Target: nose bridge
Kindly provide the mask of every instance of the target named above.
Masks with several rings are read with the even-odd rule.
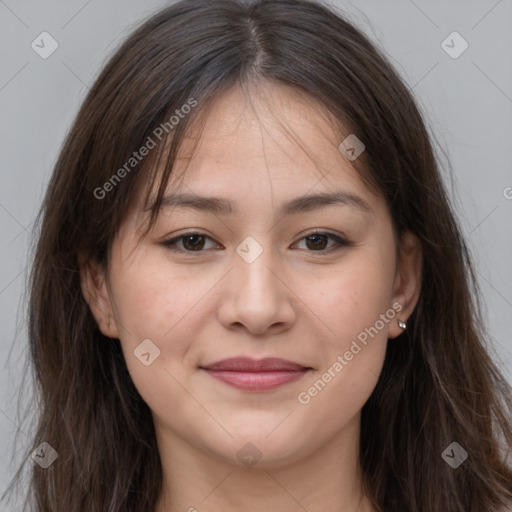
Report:
[[[271,236],[253,237],[249,236],[237,246],[233,269],[230,275],[229,293],[219,305],[220,318],[226,327],[237,324],[242,325],[254,334],[261,334],[271,327],[289,328],[295,317],[295,311],[286,287],[282,284],[283,279],[276,277],[282,267],[278,256],[271,246]]]
[[[245,289],[254,291],[257,289],[275,285],[273,281],[275,278],[277,258],[271,245],[270,236],[258,236],[259,242],[254,236],[248,236],[237,246],[236,251],[238,257],[235,264],[236,270],[236,279],[243,283]]]

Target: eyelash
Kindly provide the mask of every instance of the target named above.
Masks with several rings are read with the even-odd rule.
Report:
[[[333,233],[321,231],[314,231],[300,238],[299,242],[305,239],[316,235],[325,236],[335,241],[336,245],[328,249],[314,251],[316,250],[306,250],[309,252],[322,255],[330,253],[344,247],[349,247],[353,245],[353,243]],[[175,246],[178,242],[188,237],[197,236],[212,240],[212,238],[201,233],[195,232],[189,232],[191,233],[186,233],[174,238],[162,242],[163,245],[172,251],[182,253],[188,253],[192,254],[205,252],[206,250],[191,251],[184,249],[179,249]]]

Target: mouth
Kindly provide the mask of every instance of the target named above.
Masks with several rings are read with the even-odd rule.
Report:
[[[259,391],[272,390],[299,379],[312,369],[293,362],[277,358],[267,358],[258,360],[242,357],[225,359],[204,367],[198,367],[214,378],[224,383],[243,390],[250,391]]]

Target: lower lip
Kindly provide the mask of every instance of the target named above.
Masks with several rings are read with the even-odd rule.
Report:
[[[300,379],[309,369],[305,369],[296,371],[278,371],[256,372],[221,371],[205,369],[208,374],[217,379],[236,388],[249,391],[259,391],[275,389],[286,384]]]

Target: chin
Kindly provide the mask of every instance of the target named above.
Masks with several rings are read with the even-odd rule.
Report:
[[[223,458],[227,458],[229,462],[248,469],[266,469],[282,467],[296,462],[306,455],[305,446],[306,441],[299,438],[296,433],[289,432],[289,429],[284,429],[278,433],[277,430],[271,431],[279,423],[275,423],[273,428],[257,429],[249,429],[237,431],[234,439],[230,441],[231,448],[222,454]]]

